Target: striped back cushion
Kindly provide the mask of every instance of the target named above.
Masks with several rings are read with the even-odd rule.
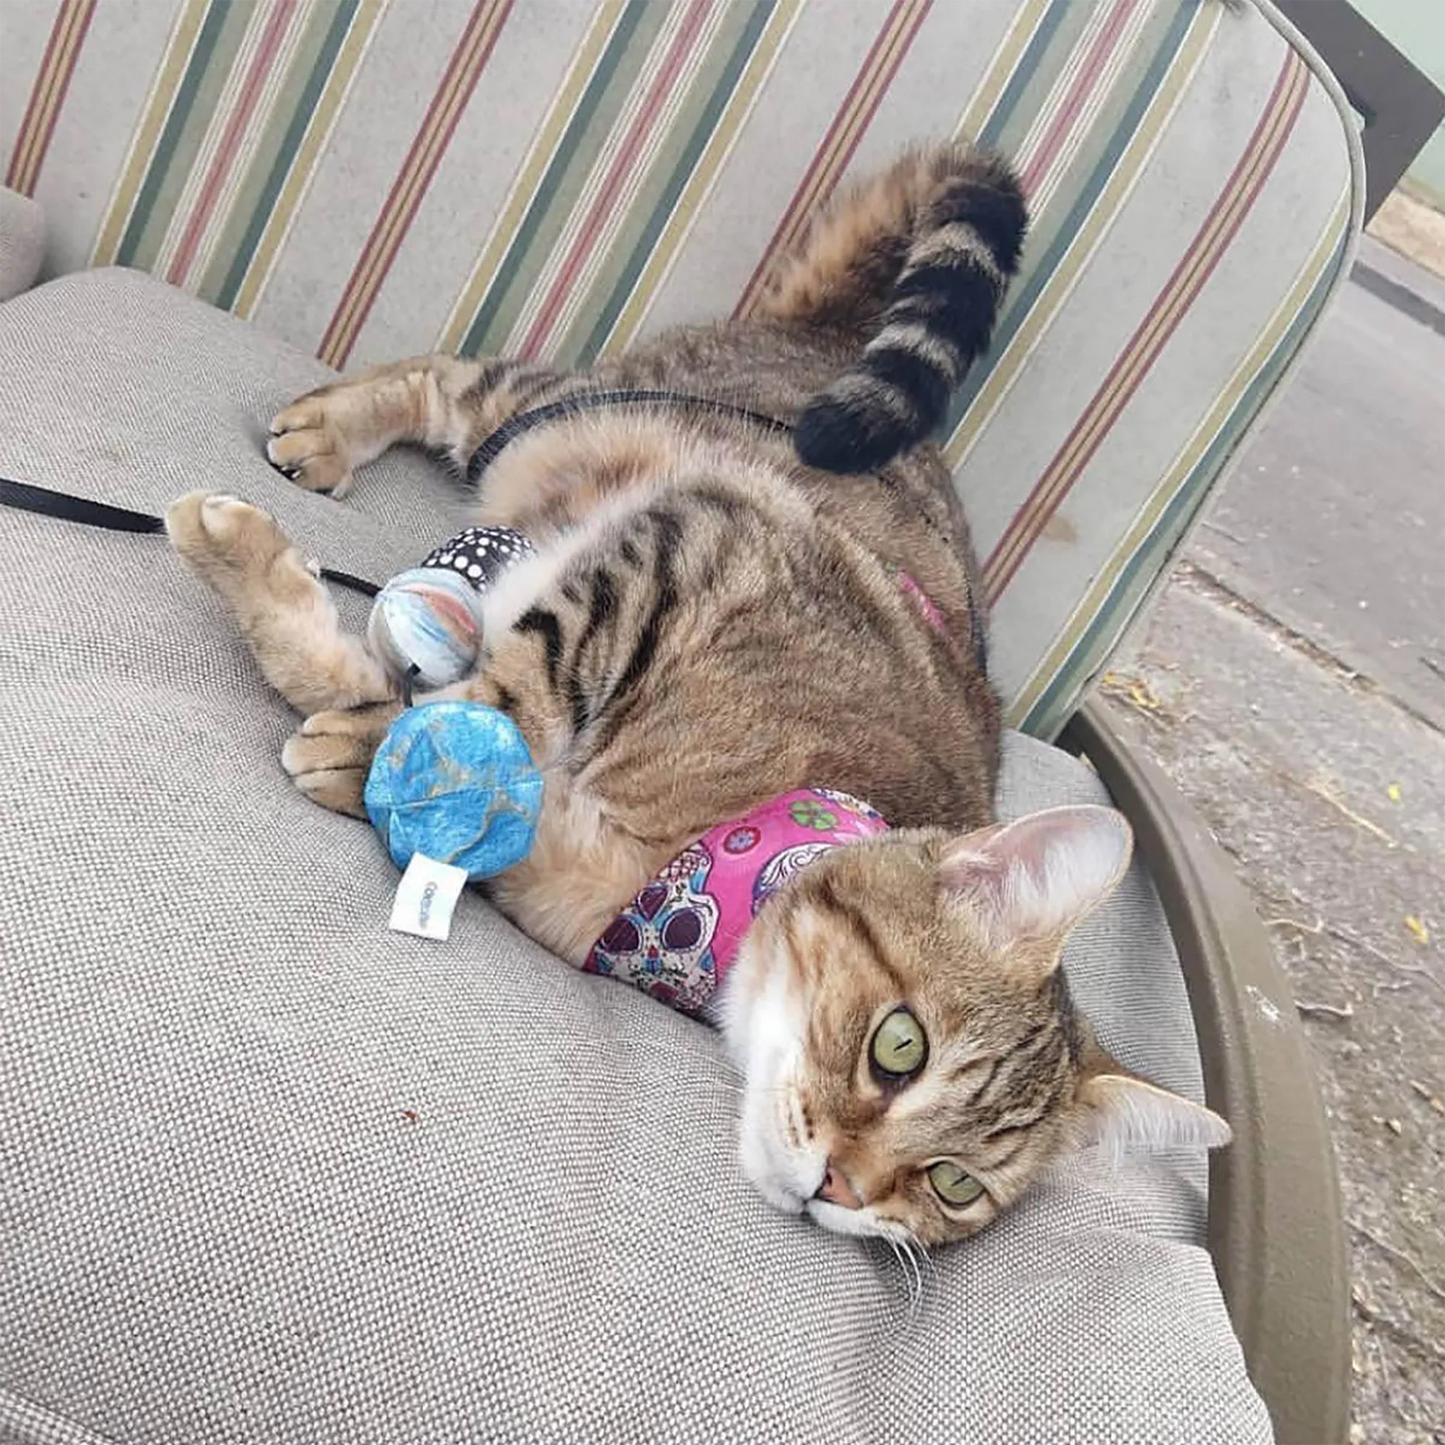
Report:
[[[1047,737],[1067,718],[1152,590],[1238,440],[1278,382],[1347,266],[1358,214],[1358,152],[1334,84],[1288,41],[1272,11],[1193,0],[508,0],[151,0],[138,7],[86,0],[32,0],[6,11],[0,58],[0,128],[6,184],[43,201],[52,225],[51,270],[115,263],[145,268],[344,368],[432,349],[516,353],[580,364],[669,323],[750,311],[773,260],[847,175],[875,167],[910,139],[960,133],[1006,152],[1020,165],[1036,220],[991,352],[970,374],[947,422],[946,451],[975,527],[994,610],[995,668],[1015,724]]]

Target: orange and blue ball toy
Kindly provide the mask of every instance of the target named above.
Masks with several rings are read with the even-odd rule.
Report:
[[[432,690],[459,681],[473,669],[479,657],[482,637],[481,596],[507,568],[536,551],[522,533],[510,528],[472,526],[429,553],[420,566],[403,572],[387,582],[375,599],[366,634],[373,652],[404,684]]]

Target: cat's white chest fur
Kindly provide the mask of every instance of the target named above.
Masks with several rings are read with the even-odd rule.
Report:
[[[652,489],[639,489],[591,511],[580,523],[555,537],[539,543],[534,539],[535,552],[509,566],[481,597],[484,642],[504,636],[527,611],[544,603],[577,557],[599,546],[628,517],[652,504],[655,494]]]
[[[789,1213],[800,1213],[817,1187],[826,1163],[826,1153],[802,1138],[794,1113],[798,1108],[796,1074],[804,1053],[806,1020],[804,1008],[783,969],[764,970],[760,960],[746,957],[749,945],[745,939],[733,977],[724,985],[716,1012],[732,1057],[746,1079],[739,1140],[743,1170],[773,1206]],[[745,971],[761,974],[761,986],[749,987],[739,975]],[[789,1133],[798,1142],[789,1144]]]

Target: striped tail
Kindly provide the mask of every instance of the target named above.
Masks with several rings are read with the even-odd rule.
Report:
[[[1007,285],[1016,270],[1028,218],[1018,181],[1007,165],[959,143],[914,153],[843,200],[824,217],[781,273],[763,309],[778,317],[855,330],[864,343],[858,362],[806,406],[796,423],[796,448],[807,465],[837,473],[871,472],[929,436],[943,419],[949,398],[974,360],[986,347]]]

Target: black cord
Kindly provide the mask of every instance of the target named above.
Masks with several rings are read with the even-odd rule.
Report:
[[[15,509],[116,531],[148,534],[164,531],[164,521],[160,518],[23,483],[0,477],[0,503]]]
[[[166,531],[163,518],[0,477],[0,505],[35,514],[113,531],[137,534],[154,534]],[[321,578],[369,597],[375,597],[381,589],[378,585],[340,570],[321,567],[318,574]]]
[[[323,579],[359,593],[369,598],[375,598],[381,590],[380,586],[369,581],[339,570],[321,566],[318,573]]]

